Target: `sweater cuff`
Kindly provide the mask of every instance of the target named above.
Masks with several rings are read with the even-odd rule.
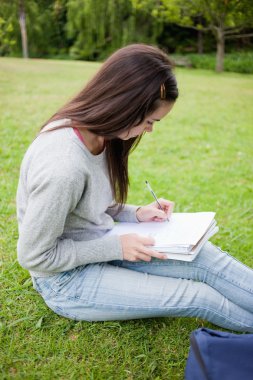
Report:
[[[138,206],[126,204],[123,209],[117,216],[117,221],[121,222],[138,223],[139,223],[139,221],[136,216],[136,213],[137,209],[141,206]]]

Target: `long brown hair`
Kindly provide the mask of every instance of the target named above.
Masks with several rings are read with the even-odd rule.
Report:
[[[174,102],[178,96],[177,82],[172,71],[173,64],[166,54],[156,47],[143,44],[132,44],[118,50],[107,59],[96,74],[80,92],[49,119],[46,124],[59,119],[67,118],[77,123],[78,127],[84,127],[94,134],[105,137],[106,151],[109,174],[115,200],[122,205],[126,202],[129,182],[128,171],[128,160],[129,154],[136,146],[140,140],[141,136],[125,140],[117,138],[118,134],[127,131],[141,123],[146,117],[161,105],[161,100],[170,102]]]

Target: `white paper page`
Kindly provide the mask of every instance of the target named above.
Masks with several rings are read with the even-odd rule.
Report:
[[[157,231],[155,231],[152,235],[156,241],[156,245],[159,246],[174,245],[179,246],[183,245],[188,246],[195,246],[198,242],[210,227],[214,221],[214,217],[215,213],[190,213],[179,213],[177,214],[173,214],[169,223],[161,229]]]
[[[199,251],[202,247],[213,235],[217,233],[219,229],[216,224],[216,221],[214,224],[198,242],[195,246],[189,246],[190,248],[191,249],[187,252],[180,252],[180,251],[176,245],[174,249],[171,247],[168,248],[164,247],[160,248],[156,246],[155,247],[155,248],[157,251],[167,253],[169,256],[171,252],[173,254],[178,254],[183,257],[184,256],[192,255]]]
[[[199,213],[173,213],[169,222],[165,222],[121,223],[116,224],[113,230],[108,234],[119,235],[130,233],[135,233],[144,236],[150,236],[154,237],[157,246],[172,245],[195,245],[205,233],[214,219],[215,213],[213,212],[201,212]]]
[[[217,233],[219,229],[218,227],[214,227],[216,228],[212,229],[212,232],[207,233],[203,239],[197,245],[192,251],[191,254],[185,254],[171,253],[167,253],[167,258],[170,259],[185,261],[193,261],[199,253],[204,244],[216,233]]]

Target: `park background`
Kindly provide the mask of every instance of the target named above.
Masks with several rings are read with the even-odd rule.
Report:
[[[143,182],[148,178],[158,195],[176,201],[176,211],[215,211],[220,230],[212,241],[249,266],[253,267],[252,247],[253,243],[253,130],[252,9],[250,1],[203,1],[108,0],[8,1],[2,0],[0,4],[0,103],[0,348],[0,379],[7,379],[171,379],[183,379],[191,331],[199,327],[218,327],[198,318],[158,318],[132,321],[93,323],[72,321],[59,317],[48,309],[33,288],[28,272],[20,267],[16,259],[17,229],[15,196],[22,157],[43,123],[65,102],[78,92],[99,68],[102,60],[119,47],[132,42],[152,43],[164,49],[174,58],[176,64],[175,73],[178,80],[180,96],[171,114],[155,126],[153,133],[145,135],[137,150],[131,154],[129,202],[139,204],[152,202]]]
[[[1,0],[0,9],[0,56],[22,56],[26,57],[74,59],[89,60],[102,60],[121,46],[135,42],[142,42],[156,44],[175,56],[175,60],[177,64],[201,68],[215,68],[218,72],[222,70],[253,73],[253,8],[251,0],[97,0]],[[225,67],[223,63],[225,52]]]

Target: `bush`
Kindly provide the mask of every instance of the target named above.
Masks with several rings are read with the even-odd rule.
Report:
[[[253,53],[249,52],[243,53],[229,53],[225,55],[224,64],[224,71],[231,71],[239,73],[248,74],[253,74]],[[216,58],[215,54],[188,54],[187,57],[192,67],[199,69],[215,70],[215,66]]]
[[[224,64],[224,71],[252,74],[253,74],[253,53],[248,52],[239,53],[229,53],[225,55]],[[175,62],[177,66],[189,66],[195,68],[202,69],[215,70],[216,57],[215,54],[190,54],[182,56],[176,56],[178,55],[173,56]],[[182,64],[182,62],[186,62],[185,65]]]
[[[191,54],[187,56],[190,62],[192,67],[195,68],[202,69],[215,70],[215,63],[216,59],[215,54]]]
[[[224,66],[225,70],[226,71],[230,71],[244,73],[253,74],[253,54],[252,52],[249,52],[245,53],[234,53],[228,54],[225,58]]]

